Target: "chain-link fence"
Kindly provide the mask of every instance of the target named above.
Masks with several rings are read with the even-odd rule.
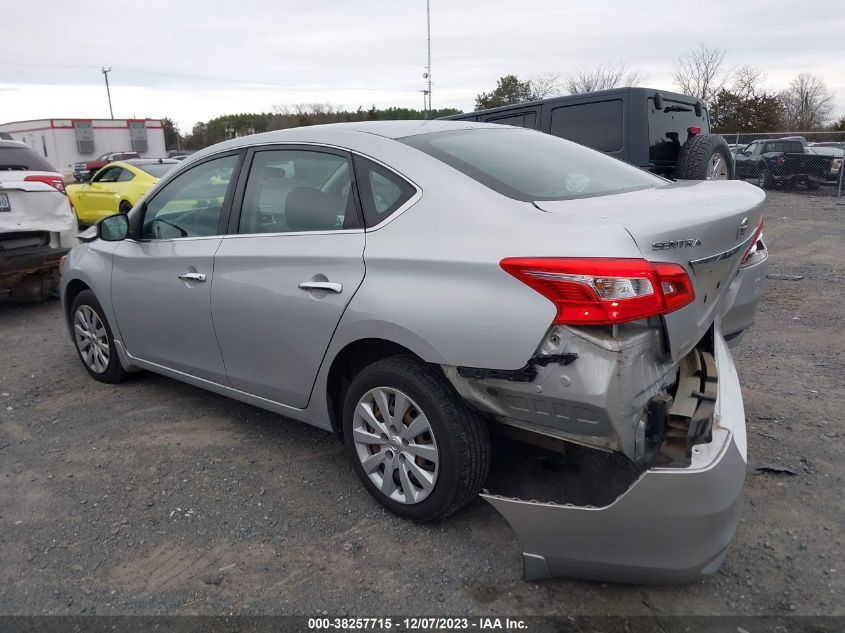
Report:
[[[845,184],[842,179],[845,165],[845,132],[822,131],[818,132],[792,132],[721,134],[728,142],[735,160],[736,178],[750,181],[765,189],[839,196],[845,196]]]

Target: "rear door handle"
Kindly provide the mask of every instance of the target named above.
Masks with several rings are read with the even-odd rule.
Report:
[[[334,293],[342,293],[342,284],[334,282],[322,281],[309,281],[307,282],[302,282],[297,286],[301,289],[306,290],[325,290]]]
[[[178,278],[183,281],[206,282],[206,275],[202,273],[192,272],[186,272],[179,275]]]

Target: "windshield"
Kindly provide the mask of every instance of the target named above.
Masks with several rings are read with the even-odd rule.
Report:
[[[442,132],[406,137],[398,140],[440,160],[499,193],[515,199],[527,201],[563,199],[608,194],[629,190],[665,186],[668,181],[601,153],[569,141],[531,130],[502,128],[496,129],[484,128]]]
[[[140,165],[135,165],[140,169],[156,178],[161,178],[167,173],[175,167],[178,163],[172,162],[166,163],[155,163]]]

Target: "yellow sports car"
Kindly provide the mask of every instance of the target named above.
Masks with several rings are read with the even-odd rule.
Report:
[[[169,171],[179,164],[179,161],[167,159],[135,159],[110,163],[98,171],[92,178],[90,182],[67,185],[66,190],[80,224],[92,224],[102,218],[119,213],[127,213],[141,198],[150,189]]]

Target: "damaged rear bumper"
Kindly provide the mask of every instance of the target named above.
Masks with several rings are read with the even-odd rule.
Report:
[[[61,257],[68,252],[70,248],[55,248],[48,246],[43,247],[23,248],[0,252],[0,297],[7,296],[17,299],[36,299],[56,292],[58,288],[59,276],[59,264]]]
[[[615,501],[603,507],[578,506],[529,501],[489,494],[482,494],[504,517],[515,531],[522,547],[525,578],[531,580],[564,577],[632,583],[666,583],[687,582],[718,571],[740,521],[746,466],[746,443],[744,410],[737,374],[724,339],[718,332],[714,338],[714,356],[720,373],[711,442],[693,447],[689,466],[682,468],[657,467],[647,470]]]

